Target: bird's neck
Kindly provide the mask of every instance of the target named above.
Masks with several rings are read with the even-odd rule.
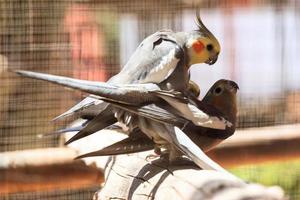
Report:
[[[222,113],[227,120],[233,123],[234,127],[235,128],[237,116],[237,108],[236,99],[234,98],[230,99],[226,101],[222,100],[219,100],[215,98],[207,97],[208,96],[204,97],[202,101],[209,104],[214,107]]]

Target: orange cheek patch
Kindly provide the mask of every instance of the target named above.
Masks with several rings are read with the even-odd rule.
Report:
[[[200,53],[204,48],[204,44],[202,43],[203,42],[197,41],[193,43],[192,46],[195,52]]]

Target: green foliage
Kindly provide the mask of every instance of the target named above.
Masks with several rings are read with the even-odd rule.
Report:
[[[230,170],[231,172],[247,181],[259,183],[269,186],[273,185],[277,185],[282,187],[287,195],[293,200],[300,199],[300,159],[295,161],[291,161],[271,163],[266,164],[252,165],[237,167]]]

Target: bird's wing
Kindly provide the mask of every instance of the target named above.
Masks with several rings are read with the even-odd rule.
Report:
[[[183,123],[189,121],[193,122],[196,126],[224,130],[228,127],[232,127],[232,123],[226,120],[220,112],[216,112],[215,108],[209,105],[197,100],[197,104],[192,103],[186,98],[179,93],[169,92],[161,90],[153,90],[146,94],[156,96],[165,100],[167,104],[158,101],[156,105],[142,106],[131,105],[125,101],[125,102],[116,101],[112,98],[98,97],[107,102],[111,103],[115,106],[141,116],[157,121],[165,123],[170,123],[174,125],[178,125],[177,122],[183,119]]]
[[[172,142],[175,146],[192,160],[200,167],[203,169],[210,170],[214,170],[219,171],[237,179],[241,180],[223,168],[218,164],[211,159],[193,142],[192,141],[181,129],[177,127],[169,126],[169,132],[173,141]]]
[[[107,106],[107,104],[100,100],[94,100],[96,99],[91,97],[93,96],[88,96],[80,102],[75,105],[65,112],[58,116],[53,119],[53,121],[62,120],[69,116],[71,116],[75,115],[79,117],[90,116],[95,116],[102,110]]]
[[[143,117],[161,123],[170,124],[174,126],[182,127],[186,131],[188,132],[188,136],[193,140],[198,140],[200,136],[218,139],[225,139],[232,135],[235,129],[227,129],[223,130],[217,129],[213,129],[195,125],[191,121],[184,118],[177,114],[177,112],[172,106],[166,105],[160,107],[155,104],[150,104],[142,106],[133,106],[119,103],[111,101],[105,98],[100,98],[104,101],[109,103],[115,107],[125,111],[129,112],[138,116]]]
[[[193,122],[196,126],[200,126],[208,128],[225,130],[227,127],[231,127],[233,124],[227,120],[223,117],[221,112],[217,112],[217,110],[213,107],[198,100],[193,100],[197,103],[193,102],[189,101],[190,100],[177,93],[172,92],[168,91],[158,90],[149,92],[163,99],[171,105],[171,106],[177,110],[179,115],[184,118]]]
[[[116,84],[145,83],[150,82],[154,83],[158,83],[162,82],[169,77],[177,66],[178,62],[184,59],[184,53],[181,48],[182,45],[180,41],[173,36],[175,33],[169,30],[165,30],[163,31],[159,31],[145,38],[130,58],[126,65],[122,68],[121,72],[109,79],[107,83]],[[97,110],[101,109],[101,103],[93,98],[87,97],[79,103],[74,106],[64,113],[54,119],[55,120],[64,118],[75,113],[80,117],[86,113],[93,112],[95,109],[95,105],[97,105]]]
[[[144,39],[130,58],[126,64],[122,69],[121,72],[110,79],[109,82],[116,83],[124,83],[128,84],[133,83],[160,83],[167,79],[174,71],[178,67],[184,67],[184,58],[185,60],[184,52],[181,41],[175,37],[175,33],[171,31],[159,31]]]
[[[113,100],[107,98],[101,97],[97,97],[100,99],[108,103],[109,103],[115,107],[120,109],[134,114],[143,117],[153,120],[158,122],[171,124],[179,126],[183,126],[184,124],[188,122],[189,121],[175,114],[176,112],[172,106],[166,105],[162,106],[165,108],[160,107],[155,104],[154,103],[141,106],[134,106],[113,101]],[[175,113],[170,112],[172,109]]]
[[[92,152],[82,155],[78,156],[76,159],[95,156],[102,156],[117,155],[135,153],[150,150],[154,148],[154,142],[150,139],[143,133],[139,130],[141,129],[136,129],[134,134],[131,134],[129,137],[122,140],[102,149],[97,151]]]
[[[117,121],[112,112],[112,109],[110,105],[108,105],[105,109],[94,118],[91,120],[87,122],[86,126],[85,126],[76,134],[65,143],[66,145],[71,143],[77,140],[92,134],[109,126],[117,122]]]

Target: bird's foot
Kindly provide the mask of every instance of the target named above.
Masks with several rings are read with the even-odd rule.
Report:
[[[160,155],[154,154],[149,154],[151,155],[147,155],[145,159],[147,162],[150,162],[158,158],[159,156],[160,158]]]
[[[154,154],[149,154],[151,155],[146,156],[146,161],[149,162],[154,160],[160,157],[161,157],[162,153],[160,147],[156,145],[155,144],[154,150]]]

